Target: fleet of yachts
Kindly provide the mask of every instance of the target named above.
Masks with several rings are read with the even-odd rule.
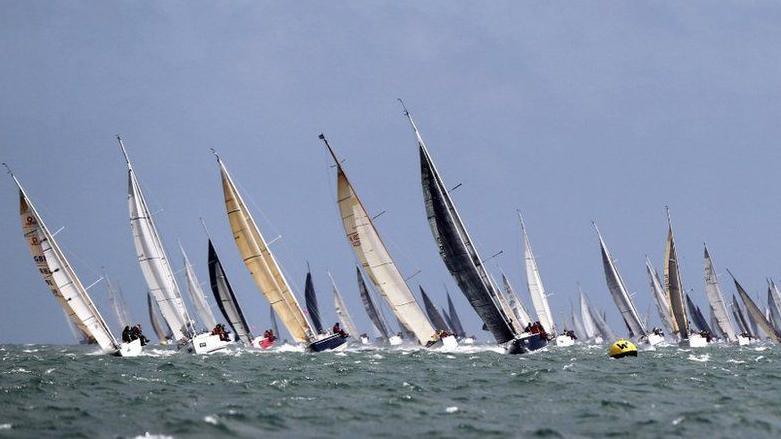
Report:
[[[340,323],[331,328],[324,326],[311,273],[307,273],[304,295],[306,311],[301,305],[268,241],[261,232],[222,158],[214,151],[221,179],[227,219],[239,253],[256,286],[269,303],[272,327],[262,335],[252,333],[204,223],[208,244],[209,285],[224,321],[231,327],[229,338],[215,316],[187,255],[180,243],[189,300],[197,319],[191,315],[122,139],[116,137],[127,165],[129,217],[136,254],[146,284],[149,319],[160,342],[174,349],[200,354],[215,352],[237,343],[253,349],[269,349],[279,342],[278,318],[294,343],[312,352],[344,349],[350,337],[357,344],[418,345],[430,349],[453,349],[460,344],[474,344],[474,338],[467,335],[448,291],[447,306],[439,308],[421,286],[419,301],[393,259],[372,217],[368,212],[331,144],[322,133],[319,137],[334,161],[338,207],[347,242],[355,253],[357,289],[373,329],[366,334],[358,330],[330,273],[334,309]],[[523,245],[527,288],[533,309],[530,313],[503,272],[501,286],[492,276],[474,244],[445,183],[409,111],[404,110],[418,146],[423,197],[429,225],[442,260],[488,333],[508,354],[521,354],[551,345],[568,346],[578,343],[602,343],[616,338],[603,311],[595,310],[585,292],[579,291],[579,307],[571,306],[569,319],[556,323],[522,216],[518,213]],[[768,281],[767,306],[762,309],[730,273],[739,299],[725,300],[708,249],[704,249],[704,273],[708,318],[684,289],[677,256],[672,223],[668,209],[668,230],[661,278],[649,258],[645,263],[651,292],[662,326],[652,328],[641,315],[596,223],[593,227],[598,238],[607,288],[626,327],[619,331],[647,347],[669,342],[696,349],[717,341],[745,345],[763,337],[778,343],[781,339],[781,293],[773,281]],[[143,337],[129,337],[132,325],[120,288],[105,276],[111,306],[119,324],[126,329],[118,340],[89,294],[65,254],[18,179],[9,169],[19,190],[22,231],[42,279],[60,303],[75,333],[85,342],[97,344],[104,352],[133,357],[143,353]]]

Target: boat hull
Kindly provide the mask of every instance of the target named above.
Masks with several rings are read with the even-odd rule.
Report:
[[[460,344],[471,345],[475,343],[475,339],[471,337],[465,337],[460,340]]]
[[[189,352],[197,354],[206,354],[224,349],[230,344],[230,342],[221,340],[219,335],[213,335],[209,333],[204,333],[195,336],[189,343],[187,347]]]
[[[690,335],[688,339],[679,341],[679,346],[681,347],[696,348],[707,347],[709,343],[708,343],[707,339],[699,334],[695,333]]]
[[[660,335],[652,333],[649,333],[647,337],[647,341],[649,345],[654,346],[664,342],[664,337]]]
[[[567,335],[560,335],[555,338],[555,342],[556,346],[561,347],[567,347],[571,346],[575,344],[575,340],[571,337]]]
[[[139,356],[143,350],[140,339],[137,339],[130,342],[121,343],[116,355],[123,357],[132,357]]]
[[[507,344],[507,354],[522,354],[530,351],[534,351],[543,348],[548,345],[548,340],[539,334],[525,334],[520,337],[514,339]]]
[[[361,336],[360,339],[362,345],[367,345],[371,344],[371,342],[367,336]]]
[[[402,344],[403,342],[402,338],[397,335],[395,335],[388,338],[388,341],[391,346],[397,346]]]
[[[329,350],[340,350],[346,348],[346,342],[347,338],[339,334],[334,334],[317,340],[311,343],[307,348],[310,352],[321,352]]]
[[[749,345],[751,344],[753,340],[751,338],[743,336],[744,335],[738,335],[737,338],[738,343],[740,346],[744,346]]]

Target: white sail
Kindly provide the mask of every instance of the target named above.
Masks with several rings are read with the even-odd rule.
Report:
[[[606,281],[609,290],[619,311],[630,330],[637,337],[641,337],[646,335],[646,330],[641,320],[623,279],[620,274],[599,230],[594,222],[594,227],[598,235]]]
[[[533,253],[523,219],[520,213],[518,214],[523,234],[525,267],[527,278],[527,285],[534,309],[543,328],[550,334],[556,334],[557,332],[552,314],[547,298],[546,292],[543,285],[536,259]]]
[[[594,321],[589,304],[585,295],[583,291],[579,291],[580,297],[580,301],[581,319],[586,337],[587,339],[591,339],[595,338],[598,334],[598,330]]]
[[[198,280],[193,267],[180,242],[180,250],[184,260],[186,280],[191,301],[195,308],[202,324],[209,331],[216,327],[217,323],[215,318],[210,308],[199,281]]]
[[[519,334],[525,332],[525,326],[521,320],[515,313],[513,303],[515,300],[511,297],[507,297],[506,292],[499,288],[495,288],[496,297],[503,312],[505,316],[511,317],[510,322],[515,332]],[[493,285],[499,285],[493,277],[493,275],[489,275]]]
[[[425,345],[435,334],[435,330],[426,317],[397,267],[371,219],[330,146],[321,134],[321,139],[325,142],[337,166],[337,190],[340,213],[346,236],[365,272],[403,326],[414,334],[420,344]]]
[[[120,327],[131,326],[131,320],[127,309],[127,305],[120,289],[115,283],[110,280],[108,276],[104,272],[104,277],[106,281],[109,299],[110,304],[114,312]]]
[[[653,298],[662,323],[668,334],[672,334],[674,325],[672,317],[670,313],[670,307],[668,299],[663,289],[657,272],[651,263],[649,258],[646,256],[646,270],[649,277],[649,281]]]
[[[128,199],[131,227],[133,234],[133,240],[141,269],[149,290],[154,298],[163,317],[172,331],[175,340],[187,339],[191,336],[190,319],[183,302],[179,288],[165,252],[162,242],[149,210],[139,183],[126,152],[121,138],[117,137],[128,167]]]
[[[335,311],[341,323],[341,325],[351,336],[356,337],[360,334],[356,327],[353,320],[350,315],[348,310],[340,293],[330,272],[328,274],[331,281],[334,298]]]
[[[217,157],[220,169],[226,209],[234,240],[247,268],[250,272],[257,287],[269,302],[274,312],[281,320],[293,338],[300,343],[311,343],[314,339],[314,330],[304,314],[296,298],[277,261],[229,174],[221,159]]]
[[[117,350],[118,344],[108,326],[91,299],[83,285],[41,217],[27,195],[16,177],[11,174],[20,191],[20,216],[23,232],[36,265],[44,281],[80,332],[92,339],[105,351]]]
[[[727,308],[721,291],[716,273],[713,264],[712,259],[709,254],[707,247],[705,245],[704,250],[704,267],[705,291],[712,311],[719,328],[727,337],[729,341],[736,341],[737,337],[733,326],[729,318]]]
[[[532,321],[524,305],[514,290],[509,280],[503,272],[502,274],[503,283],[506,295],[507,295],[516,317],[525,329]]]

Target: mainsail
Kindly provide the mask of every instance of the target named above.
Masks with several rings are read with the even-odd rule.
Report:
[[[365,309],[376,330],[378,331],[383,338],[388,339],[390,335],[388,327],[386,323],[380,314],[372,299],[359,267],[356,266],[357,282],[359,288],[359,292]]]
[[[280,337],[280,334],[278,326],[275,312],[273,306],[269,306],[271,329],[274,335],[278,338]]]
[[[476,312],[499,344],[513,340],[516,334],[508,316],[504,315],[497,294],[497,289],[483,265],[483,260],[479,255],[465,227],[444,183],[410,114],[405,108],[404,113],[411,125],[418,143],[421,168],[421,179],[425,206],[430,227],[441,256],[449,271]]]
[[[452,328],[456,333],[457,337],[465,337],[466,335],[463,326],[459,317],[456,309],[448,292],[447,291],[448,313],[452,324]]]
[[[624,282],[598,228],[594,222],[594,226],[599,238],[603,267],[608,288],[612,296],[614,301],[631,332],[636,337],[641,337],[646,335],[646,331]]]
[[[20,202],[20,216],[23,233],[37,268],[44,281],[80,332],[95,340],[102,350],[106,351],[118,349],[118,344],[100,313],[56,241],[19,182],[15,175],[11,174],[19,190]]]
[[[424,345],[431,340],[436,332],[421,309],[405,280],[399,271],[372,220],[331,147],[322,133],[320,138],[325,144],[337,167],[337,193],[340,215],[346,236],[363,268],[381,295],[386,301],[397,318],[405,328],[414,333],[418,343]]]
[[[541,324],[548,333],[553,334],[557,332],[550,307],[547,298],[547,293],[544,288],[539,270],[530,242],[523,218],[518,211],[518,215],[523,235],[525,268],[526,272],[527,286],[535,311]]]
[[[131,326],[131,320],[127,309],[127,305],[120,289],[115,283],[111,281],[109,277],[104,272],[104,277],[106,280],[109,302],[114,312],[120,327]]]
[[[232,329],[236,339],[241,340],[245,345],[250,346],[253,338],[252,334],[225,273],[211,240],[210,238],[208,241],[208,266],[210,282],[210,286],[216,302],[222,314]],[[276,337],[280,335],[275,332]]]
[[[711,257],[706,246],[704,248],[704,264],[705,290],[712,312],[721,332],[725,334],[728,340],[733,341],[737,340],[735,332],[728,315],[727,309],[719,284],[718,280]]]
[[[669,301],[665,293],[657,272],[651,263],[648,257],[646,257],[646,269],[649,279],[652,295],[658,311],[660,319],[666,331],[670,334],[673,332],[674,324],[670,311],[670,306]]]
[[[735,296],[733,294],[732,301],[732,309],[733,315],[738,326],[741,332],[750,336],[755,336],[756,338],[757,334],[752,333],[744,314]]]
[[[582,290],[580,292],[580,304],[581,316],[584,329],[584,333],[587,339],[595,338],[599,334],[602,332],[597,328],[588,300]]]
[[[781,342],[781,335],[768,321],[760,309],[731,273],[729,273],[732,277],[739,295],[740,295],[748,313],[755,321],[761,330],[772,340],[777,343]]]
[[[307,265],[308,270],[305,281],[305,302],[308,314],[316,332],[319,333],[323,333],[323,326],[321,321],[319,307],[316,294],[312,280],[311,271]]]
[[[310,343],[313,338],[313,331],[287,281],[281,269],[222,161],[218,155],[217,159],[220,169],[226,209],[230,224],[237,247],[258,288],[267,299],[290,333],[294,340],[300,343]]]
[[[685,296],[690,317],[692,315],[692,321],[698,330],[703,331],[712,332],[704,316],[699,308],[692,300],[688,293]]]
[[[679,337],[683,340],[689,338],[689,325],[684,296],[684,291],[676,251],[672,226],[668,209],[668,235],[665,248],[664,279],[664,286],[670,300],[671,310],[671,314],[674,318],[675,326],[673,330],[678,333]]]
[[[768,307],[770,311],[771,321],[774,327],[778,329],[781,328],[781,295],[775,284],[773,280],[768,280]]]
[[[447,323],[439,312],[437,308],[426,293],[422,286],[419,286],[419,288],[424,304],[426,312],[429,318],[435,329],[440,330],[448,330],[449,328]]]
[[[193,267],[188,258],[180,242],[180,250],[184,260],[185,274],[190,299],[196,310],[201,322],[206,330],[210,331],[216,327],[217,323],[198,280]]]
[[[511,306],[515,315],[522,327],[527,327],[532,321],[523,303],[515,292],[509,280],[506,275],[502,272],[502,280],[506,295],[509,297]]]
[[[131,229],[139,263],[149,290],[157,303],[163,317],[171,329],[176,340],[182,340],[191,336],[190,319],[181,296],[179,287],[169,263],[161,240],[137,178],[120,137],[116,136],[128,167],[128,199]]]
[[[148,291],[147,296],[148,311],[149,317],[153,330],[162,344],[166,344],[173,336],[172,332],[163,319],[156,302],[150,293]]]
[[[352,319],[341,295],[330,272],[328,274],[331,281],[334,298],[335,311],[338,317],[342,327],[346,330],[348,334],[352,335],[353,337],[357,337],[359,333]]]

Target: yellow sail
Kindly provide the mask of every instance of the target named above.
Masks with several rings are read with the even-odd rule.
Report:
[[[283,274],[279,265],[270,250],[258,227],[247,208],[222,161],[218,159],[220,167],[226,208],[230,224],[237,247],[258,288],[262,292],[294,339],[300,343],[307,343],[312,341],[313,333],[310,326],[303,313],[300,306]]]

